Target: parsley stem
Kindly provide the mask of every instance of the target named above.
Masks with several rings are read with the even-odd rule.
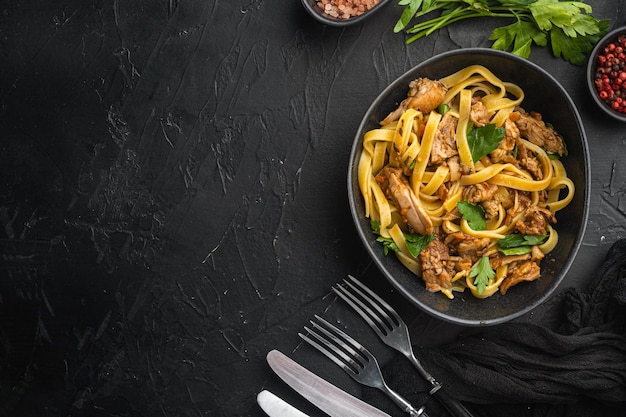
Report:
[[[424,22],[418,23],[411,28],[405,31],[414,35],[407,39],[405,43],[409,44],[420,38],[427,36],[440,29],[461,20],[480,17],[498,17],[502,18],[519,17],[512,13],[502,13],[479,11],[470,11],[459,8],[452,12]]]

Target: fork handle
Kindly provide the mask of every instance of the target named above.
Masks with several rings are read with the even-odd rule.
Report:
[[[441,385],[435,381],[436,384],[431,392],[431,396],[437,399],[440,404],[446,409],[451,416],[456,417],[473,417],[472,413],[461,403],[457,400],[450,396],[447,391],[443,389]]]
[[[376,384],[369,386],[374,386],[382,391],[394,402],[404,411],[411,417],[429,417],[425,412],[425,407],[423,406],[417,409],[403,397],[398,393],[389,387],[383,379],[380,385]]]
[[[412,350],[408,350],[404,352],[405,355],[418,371],[431,385],[430,395],[437,399],[439,403],[443,406],[452,417],[474,417],[470,411],[461,403],[450,395],[436,379],[422,366],[421,362],[417,359]]]

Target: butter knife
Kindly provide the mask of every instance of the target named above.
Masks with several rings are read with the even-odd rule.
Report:
[[[308,415],[302,412],[269,391],[263,389],[257,396],[257,403],[269,417],[309,417]]]
[[[390,415],[345,392],[307,369],[277,350],[272,350],[267,355],[267,362],[277,375],[293,389],[331,417],[391,417]]]

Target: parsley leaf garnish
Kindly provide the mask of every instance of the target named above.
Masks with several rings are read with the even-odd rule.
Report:
[[[506,236],[498,241],[498,250],[507,256],[514,255],[524,255],[531,252],[533,246],[542,244],[548,238],[548,234],[536,235],[530,235],[512,234]]]
[[[426,235],[403,233],[409,252],[413,257],[417,257],[420,253],[434,238],[434,234]],[[384,237],[380,235],[380,222],[376,221],[370,221],[370,226],[374,233],[378,235],[376,241],[382,243],[383,247],[383,252],[386,256],[390,252],[399,252],[400,250],[392,238]]]
[[[472,129],[468,134],[467,138],[473,161],[476,162],[489,153],[498,148],[500,142],[504,137],[505,133],[505,129],[501,127],[497,129],[495,124],[489,124],[484,126]]]
[[[420,253],[434,238],[434,234],[426,235],[414,234],[410,234],[404,233],[404,234],[409,251],[413,257],[417,257]]]
[[[376,240],[378,242],[382,243],[383,245],[383,252],[386,256],[390,251],[394,252],[398,252],[400,250],[396,244],[393,240],[393,239],[381,236],[378,236]]]
[[[511,248],[526,245],[531,245],[529,246],[537,245],[542,243],[546,240],[548,236],[547,234],[533,235],[513,234],[509,234],[503,238],[498,240],[499,247],[504,248]]]
[[[442,115],[445,115],[450,109],[450,108],[447,104],[443,103],[438,106],[437,111],[439,113]]]
[[[548,234],[534,235],[510,234],[498,240],[498,250],[505,255],[523,255],[531,252],[533,246],[544,243],[548,237]]]
[[[468,223],[470,227],[474,230],[485,230],[486,228],[485,212],[483,207],[479,205],[470,203],[465,201],[460,201],[456,204],[459,211],[463,217]]]
[[[383,247],[383,252],[386,256],[390,251],[398,253],[399,249],[393,240],[393,239],[381,236],[380,233],[380,221],[370,220],[370,226],[373,232],[378,236],[376,241],[382,243]]]
[[[398,5],[403,6],[404,10],[394,28],[395,33],[405,30],[409,36],[405,42],[409,43],[429,35],[437,30],[464,19],[484,17],[513,19],[513,23],[495,29],[489,38],[493,41],[492,48],[511,52],[525,58],[529,57],[532,44],[542,47],[550,43],[555,57],[562,57],[573,64],[580,65],[584,64],[585,53],[589,52],[600,38],[608,31],[610,21],[595,19],[592,15],[592,7],[582,1],[538,0],[400,0]],[[409,27],[412,21],[418,22]],[[432,13],[439,14],[435,18]]]
[[[474,279],[474,284],[477,288],[478,293],[482,294],[489,283],[489,281],[495,277],[495,271],[491,267],[488,256],[483,256],[480,260],[470,271],[469,277]]]

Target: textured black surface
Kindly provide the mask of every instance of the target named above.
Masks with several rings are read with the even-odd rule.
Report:
[[[392,29],[401,11],[391,4],[360,25],[343,29],[326,27],[314,21],[298,1],[237,0],[219,1],[68,0],[63,2],[28,0],[0,4],[0,251],[0,415],[41,416],[262,416],[254,395],[266,387],[316,414],[274,376],[263,359],[268,350],[277,348],[354,394],[361,393],[348,377],[300,342],[296,334],[315,312],[340,323],[384,360],[392,354],[377,341],[370,330],[330,294],[330,286],[350,272],[376,288],[411,322],[416,343],[437,344],[454,337],[459,328],[415,310],[383,279],[363,249],[350,218],[346,186],[347,163],[354,133],[369,104],[390,82],[424,59],[451,49],[489,45],[488,36],[494,22],[464,22],[407,46]],[[585,70],[555,58],[545,49],[535,49],[530,58],[557,78],[572,97],[581,114],[589,141],[592,169],[590,216],[582,249],[554,298],[518,320],[545,321],[548,307],[559,302],[563,287],[585,285],[612,242],[625,235],[626,126],[596,111],[585,86]],[[625,1],[589,1],[596,16],[624,25]],[[386,412],[399,414],[392,404]]]

